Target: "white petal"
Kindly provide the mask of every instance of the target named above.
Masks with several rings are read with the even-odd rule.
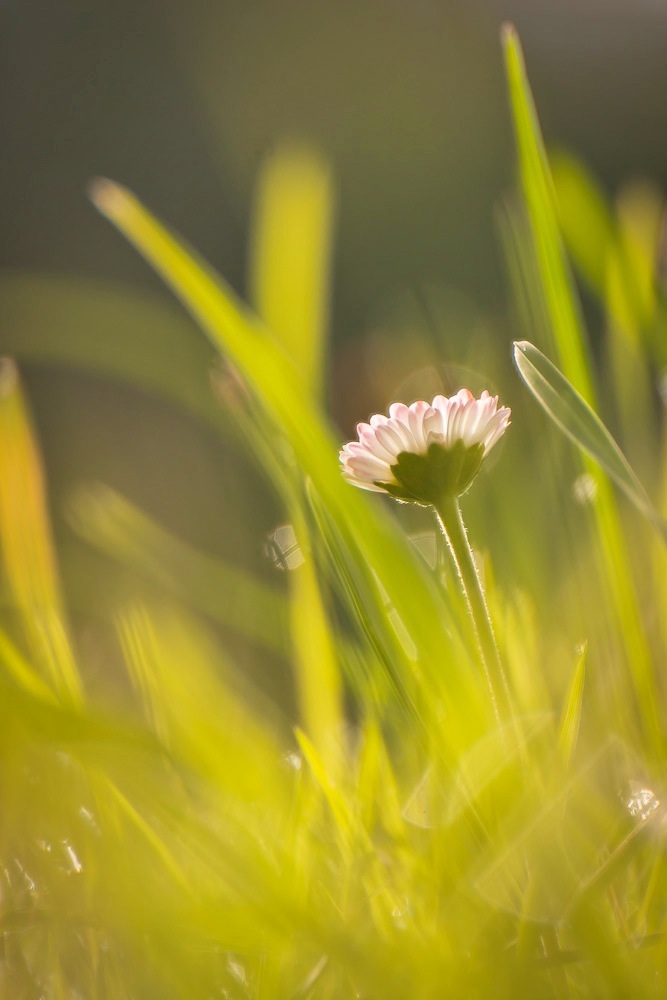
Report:
[[[425,415],[423,424],[427,450],[431,443],[444,443],[445,437],[445,429],[447,418],[439,407],[431,407],[429,412]]]
[[[412,438],[406,428],[401,428],[395,421],[391,421],[382,427],[378,427],[375,431],[376,436],[378,440],[393,456],[395,461],[396,456],[403,451],[410,450],[413,443]]]
[[[405,403],[392,403],[389,408],[389,415],[391,419],[399,421],[403,423],[407,423],[409,410]]]
[[[387,416],[380,414],[374,414],[369,421],[371,428],[375,429],[379,426],[383,426],[389,422],[389,418]]]
[[[408,424],[418,452],[425,453],[427,449],[426,438],[424,428],[424,422],[426,415],[430,412],[431,408],[425,401],[418,401],[410,405],[408,415]]]
[[[394,464],[396,457],[395,451],[385,445],[375,431],[371,430],[368,433],[364,432],[360,433],[360,444],[377,457],[390,464]]]
[[[369,482],[357,478],[343,471],[344,478],[352,484],[362,489],[369,491],[382,493],[386,492],[383,487],[377,485],[373,482]]]
[[[373,482],[373,481],[392,482],[394,478],[388,465],[380,460],[371,455],[350,457],[345,463],[346,468],[359,478]]]

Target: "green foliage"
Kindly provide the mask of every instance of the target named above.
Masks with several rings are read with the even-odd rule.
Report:
[[[626,494],[636,506],[655,526],[664,535],[665,527],[660,516],[652,505],[639,481],[615,441],[594,412],[552,363],[533,345],[525,341],[514,343],[514,356],[516,367],[529,390],[558,427],[599,465]]]
[[[292,525],[295,563],[285,560],[284,587],[272,586],[183,543],[110,489],[91,486],[70,506],[70,523],[89,544],[151,583],[149,592],[123,592],[112,623],[126,687],[116,701],[100,699],[73,641],[49,525],[42,465],[16,367],[7,361],[0,372],[0,530],[4,604],[0,633],[2,959],[0,993],[15,998],[233,998],[237,1000],[335,1000],[339,998],[662,997],[666,990],[664,812],[656,777],[665,767],[665,701],[655,673],[667,653],[662,455],[649,456],[660,472],[646,479],[646,437],[658,447],[664,428],[657,397],[634,410],[618,378],[600,392],[566,254],[566,243],[610,324],[603,348],[627,367],[635,397],[654,389],[664,348],[664,304],[655,283],[646,281],[649,200],[629,199],[616,218],[582,168],[560,158],[554,186],[515,34],[505,32],[505,49],[521,176],[522,207],[509,209],[510,271],[532,335],[514,346],[518,369],[532,396],[515,380],[505,388],[516,417],[498,465],[481,470],[470,496],[471,520],[489,555],[479,556],[512,717],[496,721],[468,612],[436,534],[414,544],[385,497],[361,495],[340,478],[334,434],[318,404],[323,372],[332,191],[328,171],[312,153],[291,147],[266,167],[259,196],[251,268],[258,318],[128,192],[104,180],[92,189],[95,202],[161,275],[210,339],[194,372],[159,361],[196,333],[164,307],[95,290],[6,278],[7,297],[20,328],[30,331],[58,295],[83,317],[96,308],[120,330],[112,348],[63,331],[55,347],[33,332],[25,352],[107,372],[161,394],[242,443],[270,480]],[[289,721],[256,689],[213,633],[219,622],[292,669],[300,718]],[[135,304],[150,331],[146,359],[131,351],[123,321]],[[488,339],[489,369],[509,351],[509,338]],[[638,477],[597,413],[604,405]],[[208,365],[214,351],[222,360],[213,391]],[[623,508],[607,474],[635,504]],[[309,232],[314,254],[306,254],[298,233]],[[572,440],[588,455],[579,467]],[[590,225],[576,224],[583,205]]]

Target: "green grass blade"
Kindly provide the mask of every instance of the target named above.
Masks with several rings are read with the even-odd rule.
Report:
[[[104,376],[160,397],[202,420],[219,431],[224,428],[218,405],[210,388],[210,368],[216,354],[198,333],[196,326],[167,300],[113,283],[55,274],[25,273],[18,271],[0,274],[0,296],[3,306],[0,322],[0,350],[23,362],[47,363]]]
[[[339,756],[339,743],[343,737],[344,716],[342,702],[342,686],[335,641],[316,568],[305,519],[299,518],[295,523],[296,534],[304,559],[303,564],[289,572],[290,615],[296,688],[303,728],[317,748],[323,760],[334,769]]]
[[[287,653],[289,646],[287,630],[289,604],[281,591],[256,579],[248,572],[198,551],[177,538],[116,492],[107,487],[98,486],[81,490],[70,504],[70,522],[79,535],[111,557],[155,582],[167,592],[221,623],[234,629],[274,652]]]
[[[659,447],[655,424],[651,361],[656,310],[655,251],[659,234],[661,203],[657,193],[644,183],[626,186],[617,200],[614,214],[596,180],[582,163],[569,154],[559,153],[551,160],[559,208],[559,221],[566,245],[579,274],[593,292],[606,314],[605,372],[607,392],[611,389],[625,446],[645,481],[653,480],[656,466],[654,457]]]
[[[11,603],[18,613],[28,648],[35,663],[62,697],[78,701],[82,694],[80,678],[67,633],[48,510],[41,457],[32,429],[28,406],[23,393],[16,364],[8,358],[0,361],[0,538],[2,542],[2,562]]]
[[[316,152],[302,145],[284,145],[267,158],[260,173],[256,191],[255,218],[250,260],[251,298],[262,320],[284,347],[302,375],[308,391],[315,399],[321,395],[329,306],[329,280],[333,199],[330,169]],[[317,572],[302,501],[302,490],[294,484],[287,484],[287,506],[303,558],[303,564],[288,573],[290,618],[295,681],[302,725],[328,764],[337,757],[336,743],[342,736],[341,682],[333,637]],[[279,470],[273,482],[282,478]]]
[[[596,461],[624,492],[641,513],[656,527],[663,539],[667,539],[667,525],[653,506],[637,477],[609,432],[596,414],[558,369],[538,348],[526,341],[513,344],[514,361],[524,383],[541,406],[563,433]]]
[[[578,272],[596,294],[603,300],[607,276],[608,256],[616,240],[616,227],[611,211],[596,180],[577,159],[568,153],[561,151],[550,158],[559,209],[559,222],[564,239]]]
[[[264,162],[258,181],[250,262],[251,301],[267,326],[281,341],[303,375],[315,398],[321,394],[329,308],[329,280],[333,202],[332,181],[328,166],[317,153],[305,146],[290,145],[281,147]]]
[[[581,719],[587,654],[588,646],[584,644],[578,657],[562,711],[558,733],[558,747],[566,767],[569,769],[577,744]]]
[[[565,257],[559,225],[555,193],[532,96],[526,74],[522,51],[516,32],[512,26],[506,26],[503,33],[507,76],[517,144],[522,186],[526,200],[546,305],[550,319],[555,348],[565,374],[584,398],[593,404],[595,397],[587,344],[583,331],[583,324],[571,274]]]

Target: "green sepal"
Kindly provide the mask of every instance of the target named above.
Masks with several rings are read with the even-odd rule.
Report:
[[[397,483],[378,483],[392,496],[405,502],[415,502],[425,506],[435,505],[444,497],[459,496],[467,490],[480,469],[484,455],[484,446],[480,443],[471,447],[458,440],[450,449],[433,442],[424,456],[408,452],[401,452],[397,457],[397,461],[391,468]]]

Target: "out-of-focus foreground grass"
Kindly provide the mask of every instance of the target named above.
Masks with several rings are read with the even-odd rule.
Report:
[[[260,180],[251,281],[255,314],[127,192],[107,181],[95,184],[93,200],[159,272],[197,321],[222,359],[211,380],[205,346],[195,372],[180,380],[173,354],[191,330],[168,317],[145,357],[100,340],[59,343],[59,358],[92,365],[161,393],[237,439],[259,464],[280,498],[289,526],[273,539],[284,572],[275,586],[190,547],[120,496],[100,486],[80,493],[70,511],[72,523],[89,544],[153,582],[148,595],[123,592],[113,626],[124,694],[110,704],[90,691],[86,663],[71,638],[47,515],[42,467],[17,369],[7,360],[0,371],[0,535],[5,594],[0,642],[2,954],[0,992],[14,998],[343,998],[665,996],[665,828],[659,781],[665,764],[664,697],[659,670],[666,656],[662,383],[667,316],[656,253],[661,205],[647,188],[629,189],[612,211],[580,164],[562,155],[547,165],[515,35],[505,33],[506,59],[520,170],[520,191],[503,207],[501,225],[521,328],[516,367],[533,395],[501,373],[511,345],[488,331],[475,342],[475,363],[515,409],[514,426],[466,500],[500,648],[510,677],[515,719],[499,731],[480,670],[468,615],[434,529],[415,540],[381,498],[363,496],[340,479],[335,438],[319,407],[325,351],[332,194],[329,170],[312,151],[293,147],[275,155]],[[217,621],[291,669],[300,717],[295,729],[233,662],[212,627]],[[593,362],[563,244],[608,320],[597,363]],[[592,413],[605,413],[638,479]],[[107,324],[116,299],[95,300]]]

